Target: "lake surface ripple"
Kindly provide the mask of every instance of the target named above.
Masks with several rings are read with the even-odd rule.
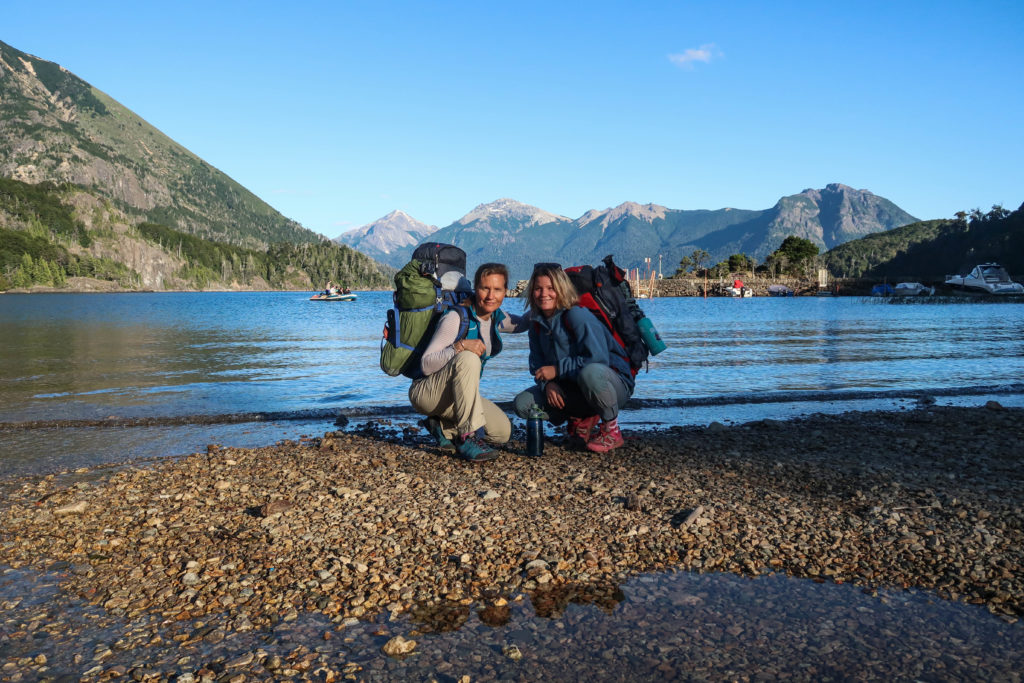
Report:
[[[330,430],[338,413],[357,419],[385,417],[414,421],[406,396],[408,380],[386,377],[378,368],[380,336],[391,295],[387,292],[360,293],[357,303],[310,302],[303,292],[181,293],[7,295],[0,298],[0,430],[0,475],[43,471],[193,452],[212,442],[244,447]],[[634,399],[622,420],[628,426],[734,422],[856,409],[899,408],[925,394],[948,404],[993,396],[1008,405],[1019,405],[1024,391],[1024,304],[885,305],[867,298],[801,298],[735,299],[664,298],[641,302],[669,346],[638,378]],[[504,404],[531,381],[526,369],[527,336],[509,335],[504,354],[489,364],[482,383],[485,395]],[[520,300],[507,300],[506,311],[519,311]]]

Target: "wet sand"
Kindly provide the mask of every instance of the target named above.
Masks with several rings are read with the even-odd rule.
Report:
[[[443,615],[477,611],[505,624],[525,594],[535,606],[569,595],[601,605],[630,577],[663,570],[799,577],[868,590],[924,589],[948,601],[981,605],[1013,630],[1024,608],[1023,409],[923,407],[903,412],[859,413],[629,434],[626,446],[602,457],[549,444],[544,458],[526,459],[515,441],[495,463],[465,464],[432,448],[415,428],[382,424],[259,449],[221,449],[77,481],[58,476],[24,480],[1,506],[0,561],[10,572],[47,571],[60,577],[58,592],[94,606],[95,613],[134,622],[130,664],[117,663],[116,649],[40,663],[28,656],[36,633],[58,638],[69,626],[39,606],[5,596],[3,608],[18,617],[3,625],[10,641],[0,680],[32,680],[51,670],[92,678],[146,671],[173,680],[219,680],[232,671],[261,679],[287,665],[257,647],[208,661],[179,661],[161,653],[170,643],[219,642],[314,621],[324,634],[355,628],[358,621],[417,618],[419,633],[446,629]],[[307,649],[297,673],[332,680],[357,671],[359,657]]]

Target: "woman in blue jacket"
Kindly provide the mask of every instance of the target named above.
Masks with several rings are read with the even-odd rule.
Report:
[[[619,412],[629,399],[635,386],[626,355],[606,326],[588,310],[575,306],[578,296],[568,277],[557,263],[536,264],[528,285],[528,304],[533,320],[529,333],[529,368],[537,384],[517,395],[514,402],[516,414],[525,419],[534,405],[539,405],[547,412],[553,424],[559,425],[569,420],[569,435],[582,439],[587,449],[596,452],[606,452],[624,444],[616,418]]]

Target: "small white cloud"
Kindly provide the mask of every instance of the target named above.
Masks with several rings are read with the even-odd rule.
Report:
[[[722,52],[716,48],[715,44],[706,44],[696,48],[690,48],[679,54],[671,54],[667,57],[675,65],[685,69],[693,69],[696,62],[710,63],[714,59],[722,56]]]

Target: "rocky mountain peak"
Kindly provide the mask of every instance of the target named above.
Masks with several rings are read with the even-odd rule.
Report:
[[[456,224],[466,225],[476,222],[487,222],[497,219],[513,219],[522,223],[526,226],[564,221],[569,222],[569,218],[551,213],[530,205],[508,198],[502,198],[490,203],[479,205],[456,222]]]
[[[631,216],[643,221],[650,223],[657,219],[664,219],[669,209],[663,206],[650,203],[644,205],[634,202],[627,201],[613,208],[609,208],[602,211],[590,210],[576,221],[579,226],[587,225],[598,221],[603,228],[627,216]]]
[[[401,210],[394,210],[383,217],[366,225],[350,230],[335,238],[335,242],[348,245],[379,260],[397,251],[406,252],[408,247],[418,245],[425,238],[437,230],[436,226],[429,225],[417,220]]]
[[[821,201],[824,197],[833,196],[844,196],[863,199],[876,197],[868,190],[862,189],[858,189],[839,183],[829,183],[822,189],[809,188],[802,191],[800,195],[806,196],[815,201]]]

